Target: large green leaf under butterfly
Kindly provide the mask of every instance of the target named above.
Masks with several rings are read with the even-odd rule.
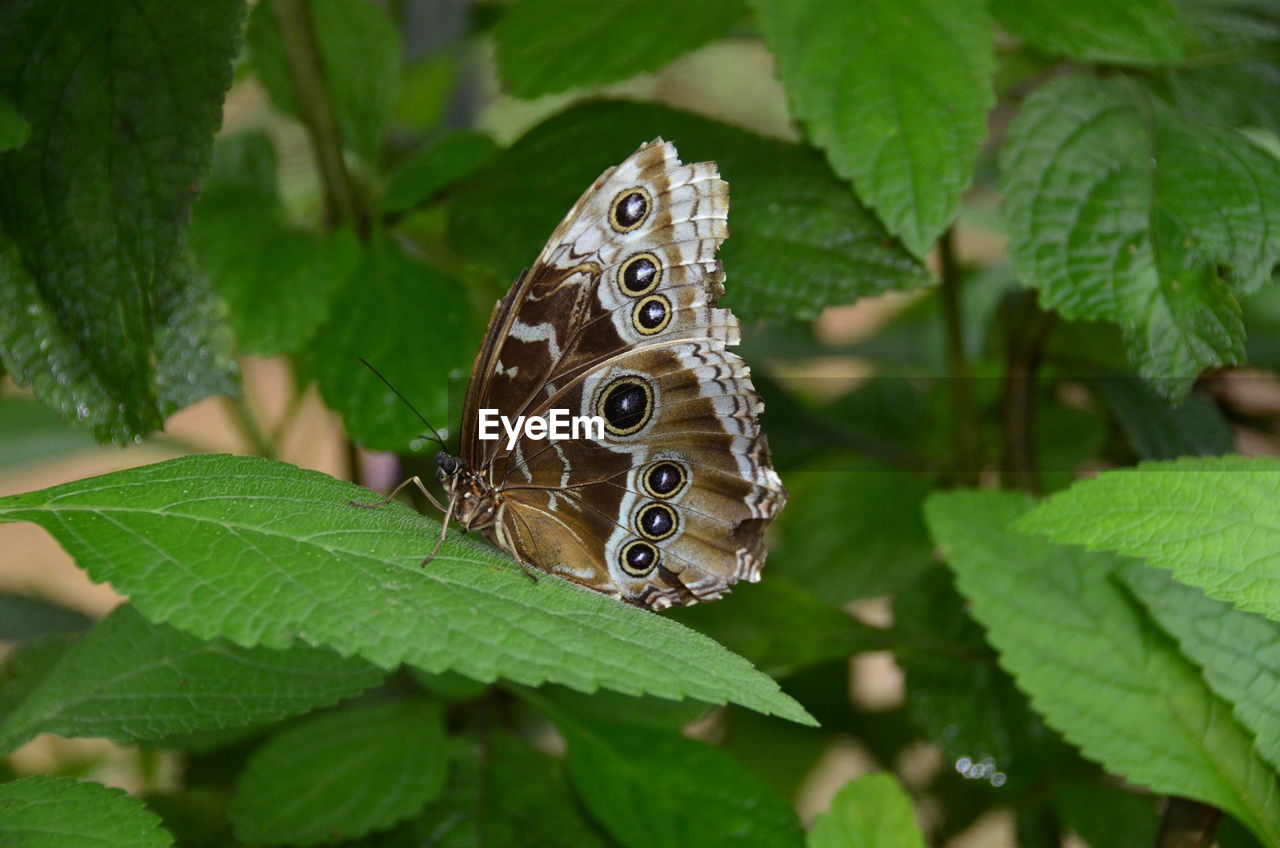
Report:
[[[676,623],[549,578],[531,581],[510,559],[478,543],[449,540],[426,569],[420,565],[440,526],[396,503],[375,511],[353,507],[350,502],[376,500],[372,492],[318,473],[253,457],[193,456],[0,499],[0,521],[31,521],[48,529],[94,579],[109,581],[146,616],[205,638],[221,636],[241,645],[286,648],[300,641],[362,656],[386,668],[405,662],[433,672],[453,670],[484,682],[500,678],[535,685],[551,680],[588,692],[603,687],[629,693],[736,703],[807,724],[813,720],[769,678],[711,640]]]

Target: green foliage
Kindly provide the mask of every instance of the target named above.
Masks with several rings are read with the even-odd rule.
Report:
[[[1280,715],[1273,695],[1280,684],[1280,658],[1275,654],[1280,641],[1280,623],[1207,598],[1197,589],[1179,583],[1155,569],[1135,565],[1124,568],[1122,575],[1125,583],[1166,631],[1177,640],[1184,653],[1202,667],[1205,680],[1216,693],[1231,704],[1239,721],[1255,735],[1258,751],[1274,767],[1280,770]]]
[[[128,440],[161,426],[163,416],[204,396],[230,390],[231,356],[202,280],[180,269],[179,247],[198,177],[206,166],[244,10],[240,0],[150,0],[126,5],[92,0],[55,4],[30,1],[8,4],[0,13],[0,97],[7,97],[32,128],[26,145],[0,155],[4,202],[0,210],[0,360],[11,374],[66,417],[87,424],[98,439]]]
[[[1244,335],[1236,297],[1253,292],[1267,282],[1280,254],[1280,172],[1274,158],[1237,132],[1187,118],[1134,85],[1074,75],[1045,86],[1029,98],[1012,127],[1002,157],[1003,219],[1011,235],[1011,251],[1022,276],[1040,290],[1042,304],[1070,319],[1113,321],[1125,329],[1130,355],[1140,372],[1169,397],[1182,398],[1198,372],[1208,366],[1241,361]]]
[[[25,144],[30,134],[30,126],[16,110],[10,102],[0,97],[0,152],[19,148]]]
[[[836,794],[829,810],[815,819],[807,844],[810,848],[925,848],[924,838],[916,822],[910,799],[899,783],[890,774],[878,773],[864,776],[849,783]]]
[[[1029,497],[1010,493],[959,492],[933,495],[925,506],[929,525],[973,610],[1006,667],[1046,720],[1089,757],[1132,782],[1162,792],[1197,799],[1228,810],[1268,845],[1280,841],[1280,790],[1254,745],[1253,735],[1233,716],[1231,706],[1206,686],[1199,669],[1142,611],[1116,579],[1117,558],[1053,546],[1017,532],[1011,526],[1032,507]]]
[[[32,598],[16,595],[0,594],[0,640],[21,641],[50,634],[75,633],[88,629],[91,621],[81,614]]]
[[[552,680],[589,692],[601,686],[632,694],[651,693],[671,698],[692,697],[714,703],[734,702],[803,722],[813,721],[774,682],[713,642],[671,622],[548,578],[533,584],[511,560],[473,542],[449,541],[426,569],[419,565],[439,526],[396,503],[377,510],[352,506],[375,498],[368,490],[287,464],[246,457],[193,456],[0,500],[0,521],[30,520],[48,529],[95,579],[112,581],[149,619],[166,622],[201,638],[223,637],[238,645],[286,649],[301,641],[359,655],[387,669],[403,661],[433,672],[451,669],[486,683],[498,677],[533,685]],[[351,627],[351,622],[377,619],[377,629]]]
[[[1061,769],[1064,764],[1051,733],[1044,726],[984,641],[982,631],[966,611],[965,600],[956,590],[945,569],[932,568],[894,601],[895,624],[909,639],[895,653],[907,679],[907,708],[911,717],[941,748],[945,763],[952,766],[966,758],[973,764],[991,759],[993,768],[1006,776],[1010,791],[1024,789],[1045,773]]]
[[[383,675],[374,666],[357,658],[342,658],[329,651],[306,648],[279,650],[240,647],[222,640],[204,641],[162,624],[148,623],[129,605],[116,610],[71,647],[0,724],[0,750],[9,751],[40,731],[71,737],[79,736],[154,741],[210,730],[221,730],[266,724],[352,696],[375,684]]]
[[[355,235],[346,229],[320,236],[288,224],[278,195],[275,152],[266,134],[250,132],[223,139],[215,148],[211,173],[204,182],[188,234],[188,245],[197,264],[212,277],[215,291],[228,304],[229,320],[242,352],[266,355],[297,352],[310,340],[330,313],[334,292],[351,276],[361,257]]]
[[[106,788],[100,784],[69,778],[37,776],[0,785],[0,842],[25,848],[99,848],[104,844],[116,848],[165,848],[173,844],[172,837],[160,827],[160,819],[140,802],[118,789]]]
[[[0,457],[0,469],[27,465],[89,449],[95,444],[84,432],[63,423],[55,412],[43,405],[24,398],[0,398],[0,439],[5,447]]]
[[[322,715],[278,733],[252,754],[239,780],[230,813],[238,837],[248,843],[311,845],[360,836],[388,827],[414,814],[442,792],[446,771],[444,733],[439,705],[426,699],[404,699],[368,706],[358,706]]]
[[[518,0],[439,4],[329,0],[14,0],[0,4],[0,550],[21,521],[42,526],[86,574],[130,598],[100,622],[63,608],[37,568],[1,580],[0,655],[0,845],[353,846],[949,845],[993,809],[1013,810],[1018,845],[1053,848],[1073,832],[1094,848],[1151,844],[1196,801],[1225,811],[1218,844],[1280,846],[1280,601],[1275,588],[1280,465],[1280,439],[1280,12],[1267,0],[923,0],[826,3],[815,0]],[[465,382],[493,304],[600,173],[657,136],[675,143],[683,162],[713,161],[732,190],[722,304],[735,310],[787,506],[770,529],[764,579],[719,602],[653,614],[523,569],[491,546],[450,531],[428,565],[441,526],[377,495],[307,464],[379,489],[416,474],[434,490],[427,425],[358,359],[368,360],[453,443]],[[795,809],[814,809],[815,770],[848,768],[850,740],[878,772],[846,786],[805,833]],[[85,457],[124,470],[89,478],[70,461],[97,440],[131,447]],[[254,457],[203,456],[232,426]],[[159,434],[170,415],[212,395],[232,395],[183,416],[177,438]],[[121,773],[138,797],[67,777]],[[108,759],[57,737],[117,739]],[[17,749],[37,733],[45,771]],[[917,767],[924,749],[942,756],[936,773]]]
[[[975,0],[936,1],[873,0],[870,4],[833,4],[812,0],[753,0],[765,40],[778,59],[779,71],[796,117],[804,122],[815,143],[824,150],[835,171],[852,182],[860,196],[915,255],[923,255],[956,216],[960,194],[970,185],[978,145],[985,137],[985,115],[994,103],[991,80],[995,67],[993,28],[982,3]]]
[[[587,724],[571,714],[553,709],[549,711],[568,743],[567,767],[571,778],[587,807],[620,844],[633,848],[647,846],[724,845],[795,846],[801,844],[801,831],[795,813],[763,780],[741,769],[728,754],[704,743],[638,727],[613,724]],[[645,806],[634,805],[631,799],[648,796]],[[650,791],[660,785],[662,792]]]
[[[891,468],[873,468],[856,470],[795,472],[788,480],[792,492],[798,495],[794,508],[784,513],[781,519],[789,530],[774,555],[777,570],[818,596],[837,603],[884,594],[910,586],[928,564],[931,546],[919,509],[929,488],[926,478]]]
[[[743,319],[785,315],[812,318],[823,305],[847,302],[855,296],[920,286],[926,279],[919,263],[890,241],[884,229],[813,152],[796,145],[766,139],[719,123],[657,106],[617,102],[579,106],[552,118],[522,138],[459,190],[450,208],[450,230],[458,247],[512,279],[536,256],[547,237],[586,185],[645,141],[658,136],[678,140],[682,161],[715,160],[723,177],[731,183],[734,232],[719,254],[731,276],[724,301]]]
[[[516,4],[500,21],[495,30],[501,74],[514,95],[525,98],[554,93],[571,88],[618,81],[658,69],[684,53],[726,33],[745,13],[746,0],[706,0],[691,4],[675,0],[622,0],[603,6],[593,0],[529,0]],[[576,21],[581,25],[563,26],[565,21]]]
[[[1079,483],[1043,503],[1019,525],[1056,541],[1143,558],[1150,565],[1170,569],[1180,581],[1202,588],[1211,597],[1230,602],[1243,609],[1280,619],[1280,594],[1274,584],[1280,492],[1280,459],[1231,456],[1216,458],[1191,458],[1142,464],[1132,469],[1117,470]]]
[[[396,105],[402,67],[400,40],[395,28],[376,4],[354,0],[313,0],[307,4],[335,116],[344,142],[367,159],[376,160],[383,129]],[[274,106],[284,113],[297,116],[299,107],[292,74],[282,41],[280,26],[272,3],[257,3],[250,16],[246,36],[253,65]]]
[[[1226,417],[1216,404],[1195,393],[1190,394],[1174,405],[1170,405],[1145,383],[1129,375],[1101,373],[1089,382],[1101,400],[1108,405],[1137,455],[1144,459],[1170,459],[1185,455],[1222,455],[1231,451],[1235,442],[1235,436]]]
[[[423,148],[396,168],[389,178],[389,183],[381,202],[382,211],[389,213],[402,212],[433,199],[443,190],[467,179],[498,154],[498,146],[487,136],[479,133],[460,131],[445,136],[434,143]]]
[[[1175,0],[995,0],[991,10],[1001,26],[1046,52],[1088,62],[1129,65],[1155,65],[1175,63],[1184,57],[1185,24]]]
[[[342,413],[349,435],[370,448],[409,452],[409,444],[423,428],[413,415],[376,375],[358,363],[361,356],[372,364],[431,421],[448,420],[451,382],[456,382],[475,355],[471,346],[459,340],[474,338],[472,314],[460,282],[411,258],[391,243],[373,245],[336,294],[329,322],[318,331],[305,364],[312,372],[327,402]],[[430,334],[421,333],[425,321],[433,328]]]

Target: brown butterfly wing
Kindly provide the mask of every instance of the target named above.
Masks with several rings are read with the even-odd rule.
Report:
[[[738,322],[728,310],[715,307],[725,277],[714,253],[727,235],[728,190],[711,162],[682,166],[672,145],[658,141],[645,146],[597,181],[570,211],[529,273],[498,306],[470,390],[462,439],[473,468],[486,467],[501,501],[491,537],[523,561],[586,586],[653,609],[716,598],[737,580],[757,580],[764,555],[762,533],[786,499],[754,416],[762,409],[744,362],[726,348],[739,341]],[[511,416],[564,408],[576,415],[601,415],[610,423],[603,438],[556,442],[523,440],[508,453],[501,442],[471,440],[481,405]]]

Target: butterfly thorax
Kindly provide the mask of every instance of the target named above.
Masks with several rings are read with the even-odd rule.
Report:
[[[456,520],[467,530],[487,528],[493,524],[497,508],[497,492],[482,471],[472,469],[452,455],[442,452],[437,455],[437,478],[448,494],[449,508]]]

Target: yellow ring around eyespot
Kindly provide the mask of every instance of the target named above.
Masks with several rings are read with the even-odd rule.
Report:
[[[654,498],[665,499],[672,498],[680,492],[688,481],[688,473],[682,464],[671,460],[661,460],[646,468],[641,477],[641,484],[647,494]],[[649,477],[654,469],[663,464],[671,465],[676,468],[679,474],[679,482],[670,492],[663,494],[652,489],[649,482]]]
[[[629,542],[621,548],[619,555],[619,565],[626,574],[635,577],[646,577],[656,568],[661,558],[661,552],[657,547],[644,540],[637,539]],[[637,545],[644,545],[652,549],[654,553],[653,563],[649,568],[642,570],[632,568],[627,561],[627,552]]]
[[[634,434],[640,430],[651,420],[654,410],[654,395],[652,387],[644,380],[635,376],[624,376],[611,381],[600,394],[595,405],[597,413],[604,421],[606,431],[614,435],[623,436]],[[633,426],[625,428],[619,428],[612,424],[604,411],[605,402],[614,388],[623,385],[635,385],[641,387],[645,395],[645,412],[640,421]]]
[[[634,522],[635,528],[639,535],[650,541],[659,541],[667,539],[674,535],[679,530],[679,520],[675,509],[665,503],[646,503],[636,512]],[[651,534],[645,531],[641,520],[644,513],[653,508],[661,509],[666,512],[671,520],[671,527],[667,532],[657,535]]]
[[[665,296],[655,294],[646,297],[637,303],[633,311],[632,319],[633,327],[640,333],[644,335],[654,335],[665,329],[670,323],[672,316],[671,304]],[[641,312],[645,305],[654,301],[661,303],[664,308],[664,317],[658,325],[651,329],[643,326],[640,321]]]
[[[614,198],[609,207],[608,217],[610,226],[618,233],[628,233],[643,225],[651,215],[653,207],[652,195],[645,187],[638,185],[621,190]],[[645,210],[643,215],[634,223],[630,225],[624,225],[618,219],[618,209],[623,199],[636,192],[641,195],[645,203]]]
[[[660,284],[664,274],[663,266],[657,256],[648,252],[643,252],[632,255],[619,266],[615,281],[620,291],[627,297],[640,297],[650,293]],[[649,260],[655,268],[654,276],[649,285],[639,290],[630,290],[625,283],[625,275],[630,266],[643,259]]]

